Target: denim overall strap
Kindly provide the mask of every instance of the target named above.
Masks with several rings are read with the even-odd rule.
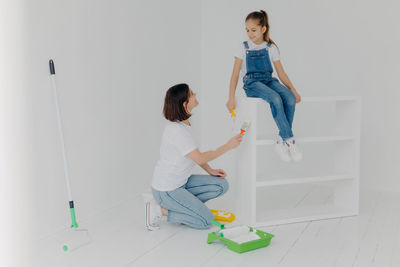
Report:
[[[272,74],[273,70],[269,57],[268,46],[267,48],[258,50],[250,50],[246,49],[246,69],[247,67],[246,79],[269,80],[272,78]],[[244,42],[245,48],[247,42]]]
[[[248,42],[246,41],[243,42],[245,50],[247,51],[249,48]]]

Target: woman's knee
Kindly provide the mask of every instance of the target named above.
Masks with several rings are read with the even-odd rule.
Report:
[[[202,222],[195,228],[202,229],[209,229],[212,225],[212,220],[214,220],[215,219],[213,213],[209,210],[208,210],[202,214],[201,213],[201,218],[203,219],[199,220]]]
[[[213,183],[214,189],[212,190],[218,194],[214,197],[218,197],[224,194],[228,191],[229,187],[229,185],[228,181],[224,178],[216,178],[216,179]]]
[[[220,186],[222,190],[222,191],[221,195],[226,193],[227,192],[229,188],[229,184],[227,180],[225,179],[220,179]]]

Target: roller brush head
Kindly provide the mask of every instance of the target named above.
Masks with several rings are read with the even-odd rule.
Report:
[[[240,134],[242,135],[247,131],[250,126],[250,121],[244,121],[242,124],[240,131],[241,131]]]

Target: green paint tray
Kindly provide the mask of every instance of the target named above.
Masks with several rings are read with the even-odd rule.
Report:
[[[213,224],[219,226],[220,230],[216,232],[212,232],[208,234],[207,244],[209,244],[217,240],[218,240],[227,245],[228,249],[229,249],[238,253],[241,253],[261,248],[266,247],[270,244],[271,240],[274,236],[274,235],[246,226],[238,226],[231,228],[225,228],[224,224],[222,224],[216,221],[213,221]]]

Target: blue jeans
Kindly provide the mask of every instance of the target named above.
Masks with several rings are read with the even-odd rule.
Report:
[[[272,115],[277,125],[279,130],[279,134],[283,140],[293,137],[292,126],[294,115],[296,102],[296,98],[292,92],[288,88],[281,84],[278,80],[273,78],[273,79],[262,80],[256,81],[249,81],[250,79],[245,82],[244,90],[245,90],[247,96],[250,97],[261,98],[270,104]]]
[[[169,191],[159,191],[152,188],[152,192],[155,200],[160,206],[168,210],[168,221],[173,222],[182,223],[197,229],[207,229],[211,226],[211,222],[214,218],[214,216],[207,206],[203,203],[209,200],[220,196],[227,192],[229,185],[226,179],[221,178],[208,175],[191,175],[186,184],[176,189]]]

